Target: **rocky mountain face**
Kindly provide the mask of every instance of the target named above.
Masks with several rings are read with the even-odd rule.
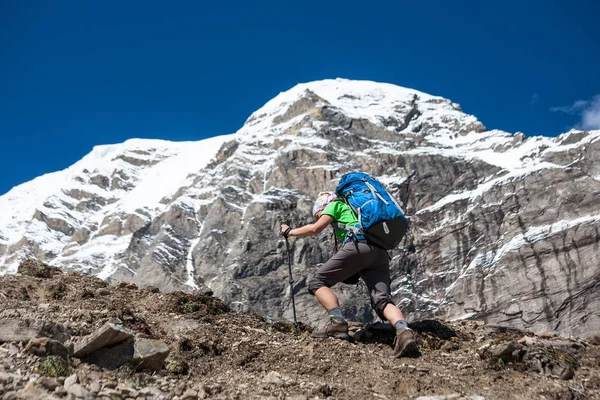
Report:
[[[435,317],[447,319],[478,319],[493,324],[570,336],[600,330],[600,235],[600,131],[571,131],[555,138],[533,137],[487,129],[478,120],[447,99],[387,84],[339,79],[301,84],[277,96],[251,115],[237,133],[196,142],[180,143],[134,139],[119,145],[97,146],[88,156],[64,171],[48,174],[17,187],[0,198],[0,271],[14,273],[20,261],[30,256],[67,270],[93,274],[110,281],[132,281],[142,286],[153,285],[165,290],[211,290],[237,311],[256,312],[271,319],[292,318],[285,241],[277,235],[279,223],[287,220],[294,226],[311,222],[310,209],[318,191],[334,189],[343,173],[359,169],[377,177],[401,203],[411,222],[411,231],[398,250],[391,251],[394,298],[411,320]],[[306,278],[335,251],[329,233],[318,237],[290,240],[298,318],[312,324],[324,315],[319,305],[306,291]],[[373,316],[363,283],[338,289],[343,308],[352,319],[370,322]]]

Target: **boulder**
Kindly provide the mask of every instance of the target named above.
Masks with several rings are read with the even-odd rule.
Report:
[[[86,363],[96,365],[105,369],[116,369],[130,361],[134,354],[134,347],[133,340],[128,340],[114,346],[102,348],[95,351],[82,358],[82,361]]]
[[[156,371],[160,370],[169,354],[170,350],[166,343],[160,340],[137,338],[134,344],[134,354],[131,362],[135,365],[136,369],[148,369]]]
[[[102,327],[92,334],[85,338],[80,342],[75,345],[75,349],[73,356],[77,358],[81,358],[102,348],[113,346],[133,338],[133,332],[129,329],[117,323],[108,322],[102,326]]]
[[[7,342],[26,342],[35,338],[46,337],[61,342],[67,341],[70,337],[70,335],[64,326],[50,321],[41,320],[23,319],[12,318],[10,319],[0,319],[0,343]]]

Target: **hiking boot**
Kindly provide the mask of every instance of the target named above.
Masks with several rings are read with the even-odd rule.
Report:
[[[326,338],[331,337],[348,340],[349,339],[348,330],[348,322],[336,322],[335,320],[331,320],[326,326],[320,329],[314,330],[311,334],[312,337],[317,338]]]
[[[404,329],[400,331],[397,331],[395,340],[394,341],[394,357],[398,358],[403,357],[418,357],[420,354],[416,340],[415,342],[413,331],[410,329]]]

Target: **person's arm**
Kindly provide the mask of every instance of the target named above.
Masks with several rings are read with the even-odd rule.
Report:
[[[288,232],[287,236],[305,237],[309,236],[313,236],[318,234],[322,232],[334,219],[329,215],[322,215],[316,222],[312,224],[308,224],[301,227],[292,229]],[[283,235],[289,227],[288,225],[282,223],[280,230],[280,234]]]

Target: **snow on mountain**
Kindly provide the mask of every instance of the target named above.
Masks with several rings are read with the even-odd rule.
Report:
[[[71,240],[70,232],[93,227],[101,228],[104,218],[111,213],[135,213],[146,219],[151,219],[166,208],[160,200],[173,194],[176,190],[185,185],[188,175],[203,168],[214,156],[224,141],[229,139],[231,135],[223,135],[196,142],[173,142],[161,140],[131,139],[121,144],[96,146],[88,155],[65,170],[44,175],[14,188],[0,198],[0,246],[6,246],[8,253],[11,247],[24,241],[37,243],[49,260],[60,261],[63,251]],[[85,257],[122,250],[127,244],[125,239],[108,237],[94,243],[93,249],[82,249]],[[21,257],[17,257],[5,267],[5,272],[15,272]],[[45,221],[62,221],[65,226],[61,229],[51,229]],[[85,200],[95,201],[94,207],[86,207]],[[25,247],[23,257],[31,255]],[[0,261],[0,265],[6,262],[4,254]]]

